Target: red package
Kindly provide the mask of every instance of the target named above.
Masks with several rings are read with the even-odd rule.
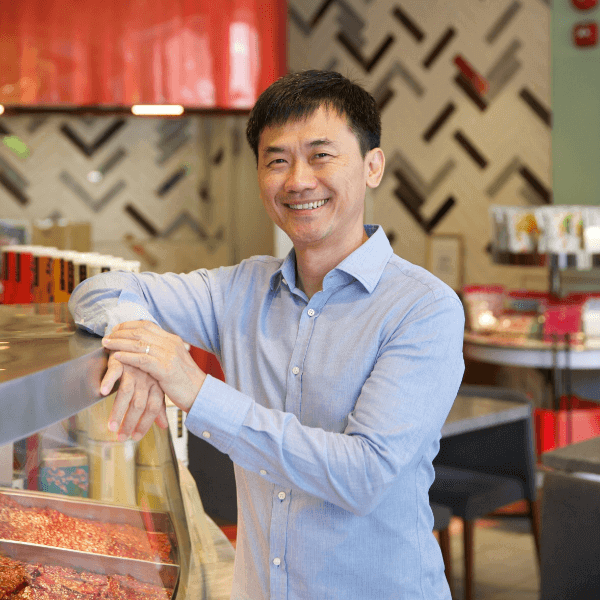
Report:
[[[583,305],[587,297],[585,294],[572,294],[563,299],[551,299],[544,313],[544,340],[548,342],[564,342],[567,334],[571,336],[581,331],[581,321]],[[571,338],[571,342],[575,341]]]

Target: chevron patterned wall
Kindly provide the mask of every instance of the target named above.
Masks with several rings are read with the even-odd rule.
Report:
[[[511,286],[525,286],[544,289],[548,284],[545,269],[521,269],[492,265],[486,250],[490,240],[489,204],[536,205],[551,203],[550,0],[289,0],[289,68],[294,71],[309,68],[332,68],[362,83],[374,95],[382,111],[383,147],[387,159],[386,174],[380,187],[372,196],[372,220],[383,225],[397,254],[425,267],[428,242],[434,234],[461,234],[465,245],[465,283],[501,282]],[[454,62],[458,55],[489,83],[487,94],[478,95]]]
[[[0,136],[5,142],[0,148],[0,218],[36,220],[66,218],[72,221],[88,221],[92,223],[93,250],[142,260],[143,268],[155,270],[187,270],[203,266],[210,267],[234,263],[251,254],[272,254],[272,226],[259,201],[254,158],[245,141],[245,117],[193,117],[169,120],[114,116],[107,117],[41,116],[0,118]],[[9,140],[14,136],[24,142],[28,150],[16,152]]]
[[[550,134],[550,0],[289,0],[289,69],[333,68],[361,82],[372,92],[381,107],[387,168],[383,183],[371,197],[367,212],[369,219],[383,225],[398,254],[425,267],[428,242],[434,234],[461,234],[465,243],[465,283],[502,282],[510,286],[547,287],[546,270],[491,265],[486,249],[490,241],[489,204],[536,205],[552,202]],[[29,147],[30,155],[22,158],[5,145],[0,145],[0,217],[32,219],[63,216],[78,221],[92,221],[94,249],[130,257],[143,248],[147,253],[144,268],[168,268],[161,258],[169,247],[181,248],[182,268],[230,264],[252,254],[273,253],[272,229],[258,198],[254,161],[244,139],[244,117],[192,117],[174,120],[148,120],[118,117],[26,116],[0,119],[0,137],[19,136]],[[478,96],[455,64],[458,55],[490,83],[486,96]]]

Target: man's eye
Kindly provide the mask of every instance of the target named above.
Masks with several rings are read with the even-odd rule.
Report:
[[[275,159],[267,164],[269,165],[267,166],[272,166],[285,163],[285,160],[281,158],[277,159]]]
[[[328,156],[330,156],[326,153],[318,153],[313,157],[318,158],[324,158]]]

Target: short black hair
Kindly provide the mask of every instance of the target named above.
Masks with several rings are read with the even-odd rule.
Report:
[[[309,70],[300,72],[287,74],[270,85],[259,97],[250,114],[246,132],[247,139],[258,162],[258,148],[260,135],[265,127],[279,126],[291,120],[295,121],[304,119],[310,116],[322,106],[347,118],[350,127],[357,138],[363,159],[369,150],[379,147],[381,135],[381,118],[375,99],[364,88],[335,71]]]

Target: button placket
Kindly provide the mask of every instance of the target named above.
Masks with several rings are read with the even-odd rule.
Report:
[[[271,598],[279,600],[286,598],[287,580],[287,571],[285,562],[287,538],[286,525],[289,519],[289,515],[291,494],[287,490],[287,493],[277,486],[273,486],[272,491],[272,501],[271,526],[269,545],[270,543],[270,568]]]

